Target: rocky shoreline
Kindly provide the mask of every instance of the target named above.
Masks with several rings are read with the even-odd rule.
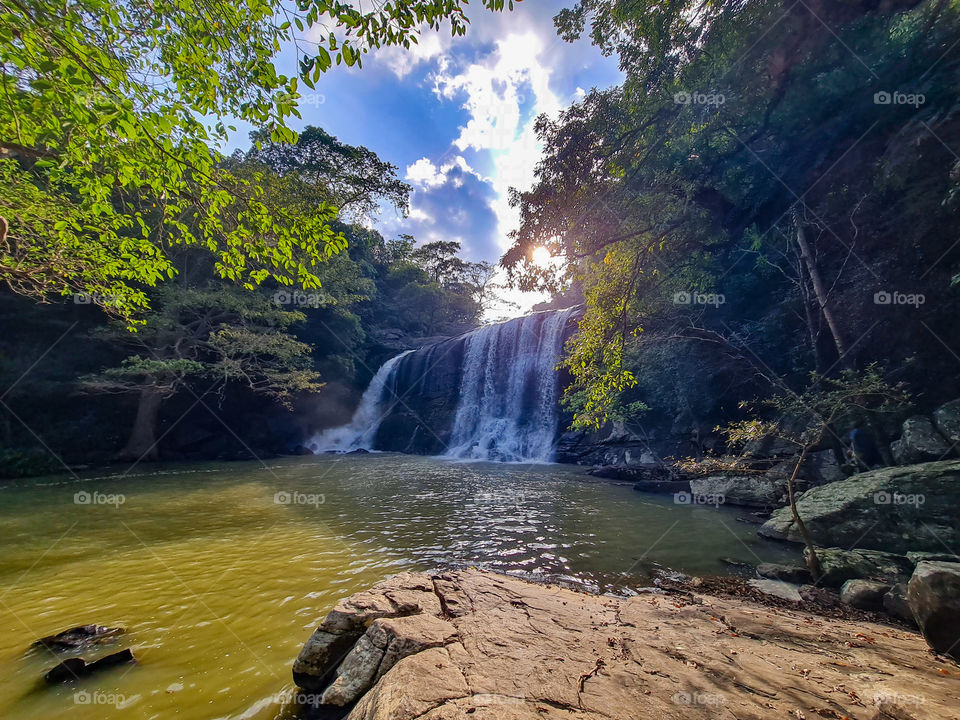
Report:
[[[673,587],[624,599],[591,595],[473,569],[440,573],[403,573],[338,603],[306,643],[294,665],[294,679],[308,700],[307,715],[355,720],[507,720],[565,718],[649,720],[703,718],[762,720],[773,717],[919,720],[923,718],[960,719],[960,670],[955,663],[932,653],[916,632],[855,616],[829,617],[812,613],[801,604],[784,601],[766,605],[750,598],[714,595]]]

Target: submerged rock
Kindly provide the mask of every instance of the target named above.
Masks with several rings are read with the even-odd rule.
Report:
[[[33,643],[32,648],[44,648],[56,652],[81,650],[91,646],[112,640],[126,631],[122,628],[114,628],[93,624],[74,627],[51,636],[44,637]]]
[[[819,617],[800,607],[769,607],[745,599],[696,595],[685,590],[664,595],[644,594],[625,599],[597,596],[474,570],[432,576],[403,574],[339,604],[328,627],[337,630],[369,625],[343,660],[323,695],[325,702],[344,702],[348,720],[611,720],[710,720],[720,718],[820,717],[818,710],[828,705],[834,717],[864,717],[862,698],[907,696],[924,687],[925,717],[950,717],[955,703],[955,678],[942,676],[919,636],[873,624]],[[386,596],[408,591],[412,598],[428,592],[438,600],[419,603],[422,613],[371,620],[371,615],[395,604]],[[809,672],[791,676],[789,689],[783,689],[783,668],[806,668]],[[844,687],[823,701],[824,688]],[[876,639],[870,643],[850,642],[859,635]]]
[[[920,630],[930,646],[937,652],[960,660],[960,563],[936,562],[925,561],[918,564],[908,584],[907,601]]]
[[[809,489],[798,498],[798,511],[813,539],[818,545],[877,549],[900,553],[911,551],[942,551],[944,546],[960,546],[960,504],[955,501],[960,488],[960,460],[946,460],[902,467],[888,467],[854,475],[848,479]],[[789,507],[774,512],[759,531],[762,536],[799,542],[803,539],[794,525]]]
[[[118,665],[137,662],[131,650],[126,649],[121,651],[104,656],[94,661],[90,662],[78,657],[69,658],[49,670],[43,677],[46,682],[52,684],[74,681],[92,674]]]

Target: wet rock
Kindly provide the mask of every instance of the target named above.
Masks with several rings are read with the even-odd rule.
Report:
[[[382,618],[395,618],[420,614],[439,615],[441,611],[440,601],[435,593],[432,580],[427,576],[409,573],[402,573],[368,591],[359,593],[337,603],[303,647],[293,666],[294,679],[298,686],[307,690],[318,691],[325,689],[334,679],[336,667],[373,622]]]
[[[376,620],[359,640],[337,669],[337,678],[326,690],[321,699],[323,703],[343,706],[353,702],[401,659],[432,647],[439,647],[450,643],[457,635],[456,629],[447,621],[428,615],[416,615],[399,618]]]
[[[91,662],[87,662],[82,658],[76,657],[67,659],[51,669],[44,675],[44,679],[47,683],[54,684],[73,681],[118,665],[137,662],[131,650],[126,649],[121,651],[107,655]]]
[[[845,480],[813,488],[798,497],[798,510],[813,539],[818,545],[844,547],[852,546],[901,553],[912,551],[943,551],[943,545],[960,547],[960,505],[955,499],[960,491],[960,460],[948,460],[901,467],[888,467],[854,475]],[[759,532],[766,537],[803,542],[788,507],[773,512]]]
[[[891,450],[895,461],[900,465],[940,460],[950,452],[950,445],[945,439],[935,428],[931,420],[924,416],[916,416],[905,420],[902,426],[900,439],[891,444]]]
[[[918,564],[908,584],[907,601],[921,633],[929,644],[936,652],[949,655],[955,659],[960,659],[960,563],[937,562],[925,561]]]
[[[777,475],[765,475],[735,476],[711,476],[703,478],[695,478],[690,481],[691,491],[694,495],[711,496],[723,496],[725,504],[750,507],[771,508],[779,507],[787,502],[787,491],[786,480]]]
[[[905,557],[885,552],[869,550],[846,550],[839,548],[817,548],[816,552],[823,572],[821,584],[832,587],[839,587],[849,580],[856,579],[869,579],[893,584],[908,579],[912,567]],[[805,551],[805,557],[809,554]]]
[[[939,407],[933,412],[933,421],[936,428],[947,440],[951,444],[960,443],[960,399],[956,399]]]
[[[883,599],[892,586],[889,584],[859,579],[845,581],[840,591],[840,599],[842,603],[862,610],[878,610],[882,607]]]
[[[882,601],[883,609],[891,616],[901,620],[913,626],[916,626],[916,621],[910,608],[907,599],[907,583],[897,583],[885,594]]]
[[[795,584],[807,584],[812,582],[811,574],[808,568],[799,566],[769,563],[762,563],[757,566],[756,571],[761,577],[773,579]]]
[[[126,631],[122,628],[114,628],[93,624],[75,627],[50,636],[44,637],[32,644],[33,648],[44,648],[56,652],[60,652],[81,650],[91,646],[112,640]]]

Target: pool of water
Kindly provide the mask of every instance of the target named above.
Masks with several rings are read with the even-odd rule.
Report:
[[[601,591],[647,584],[659,566],[701,575],[730,572],[720,557],[752,563],[793,559],[793,551],[758,539],[754,526],[738,522],[732,509],[675,505],[672,498],[647,495],[586,476],[581,469],[556,465],[526,466],[452,462],[413,456],[373,454],[282,459],[263,463],[197,464],[134,474],[43,478],[0,485],[0,717],[85,720],[119,718],[284,720],[297,717],[290,667],[305,639],[337,600],[401,570],[463,564],[575,583]],[[33,640],[87,622],[127,628],[113,649],[132,648],[139,661],[65,686],[47,688],[40,678],[58,660],[48,651],[27,651]]]

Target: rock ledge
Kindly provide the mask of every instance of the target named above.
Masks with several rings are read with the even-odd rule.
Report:
[[[749,720],[776,717],[957,718],[960,674],[956,666],[931,655],[919,635],[882,625],[824,618],[796,609],[772,608],[732,599],[683,593],[639,595],[628,599],[593,596],[471,569],[440,574],[403,573],[339,603],[306,644],[293,669],[298,685],[321,695],[322,703],[349,709],[348,720],[545,720],[565,718],[649,720],[728,717]]]

